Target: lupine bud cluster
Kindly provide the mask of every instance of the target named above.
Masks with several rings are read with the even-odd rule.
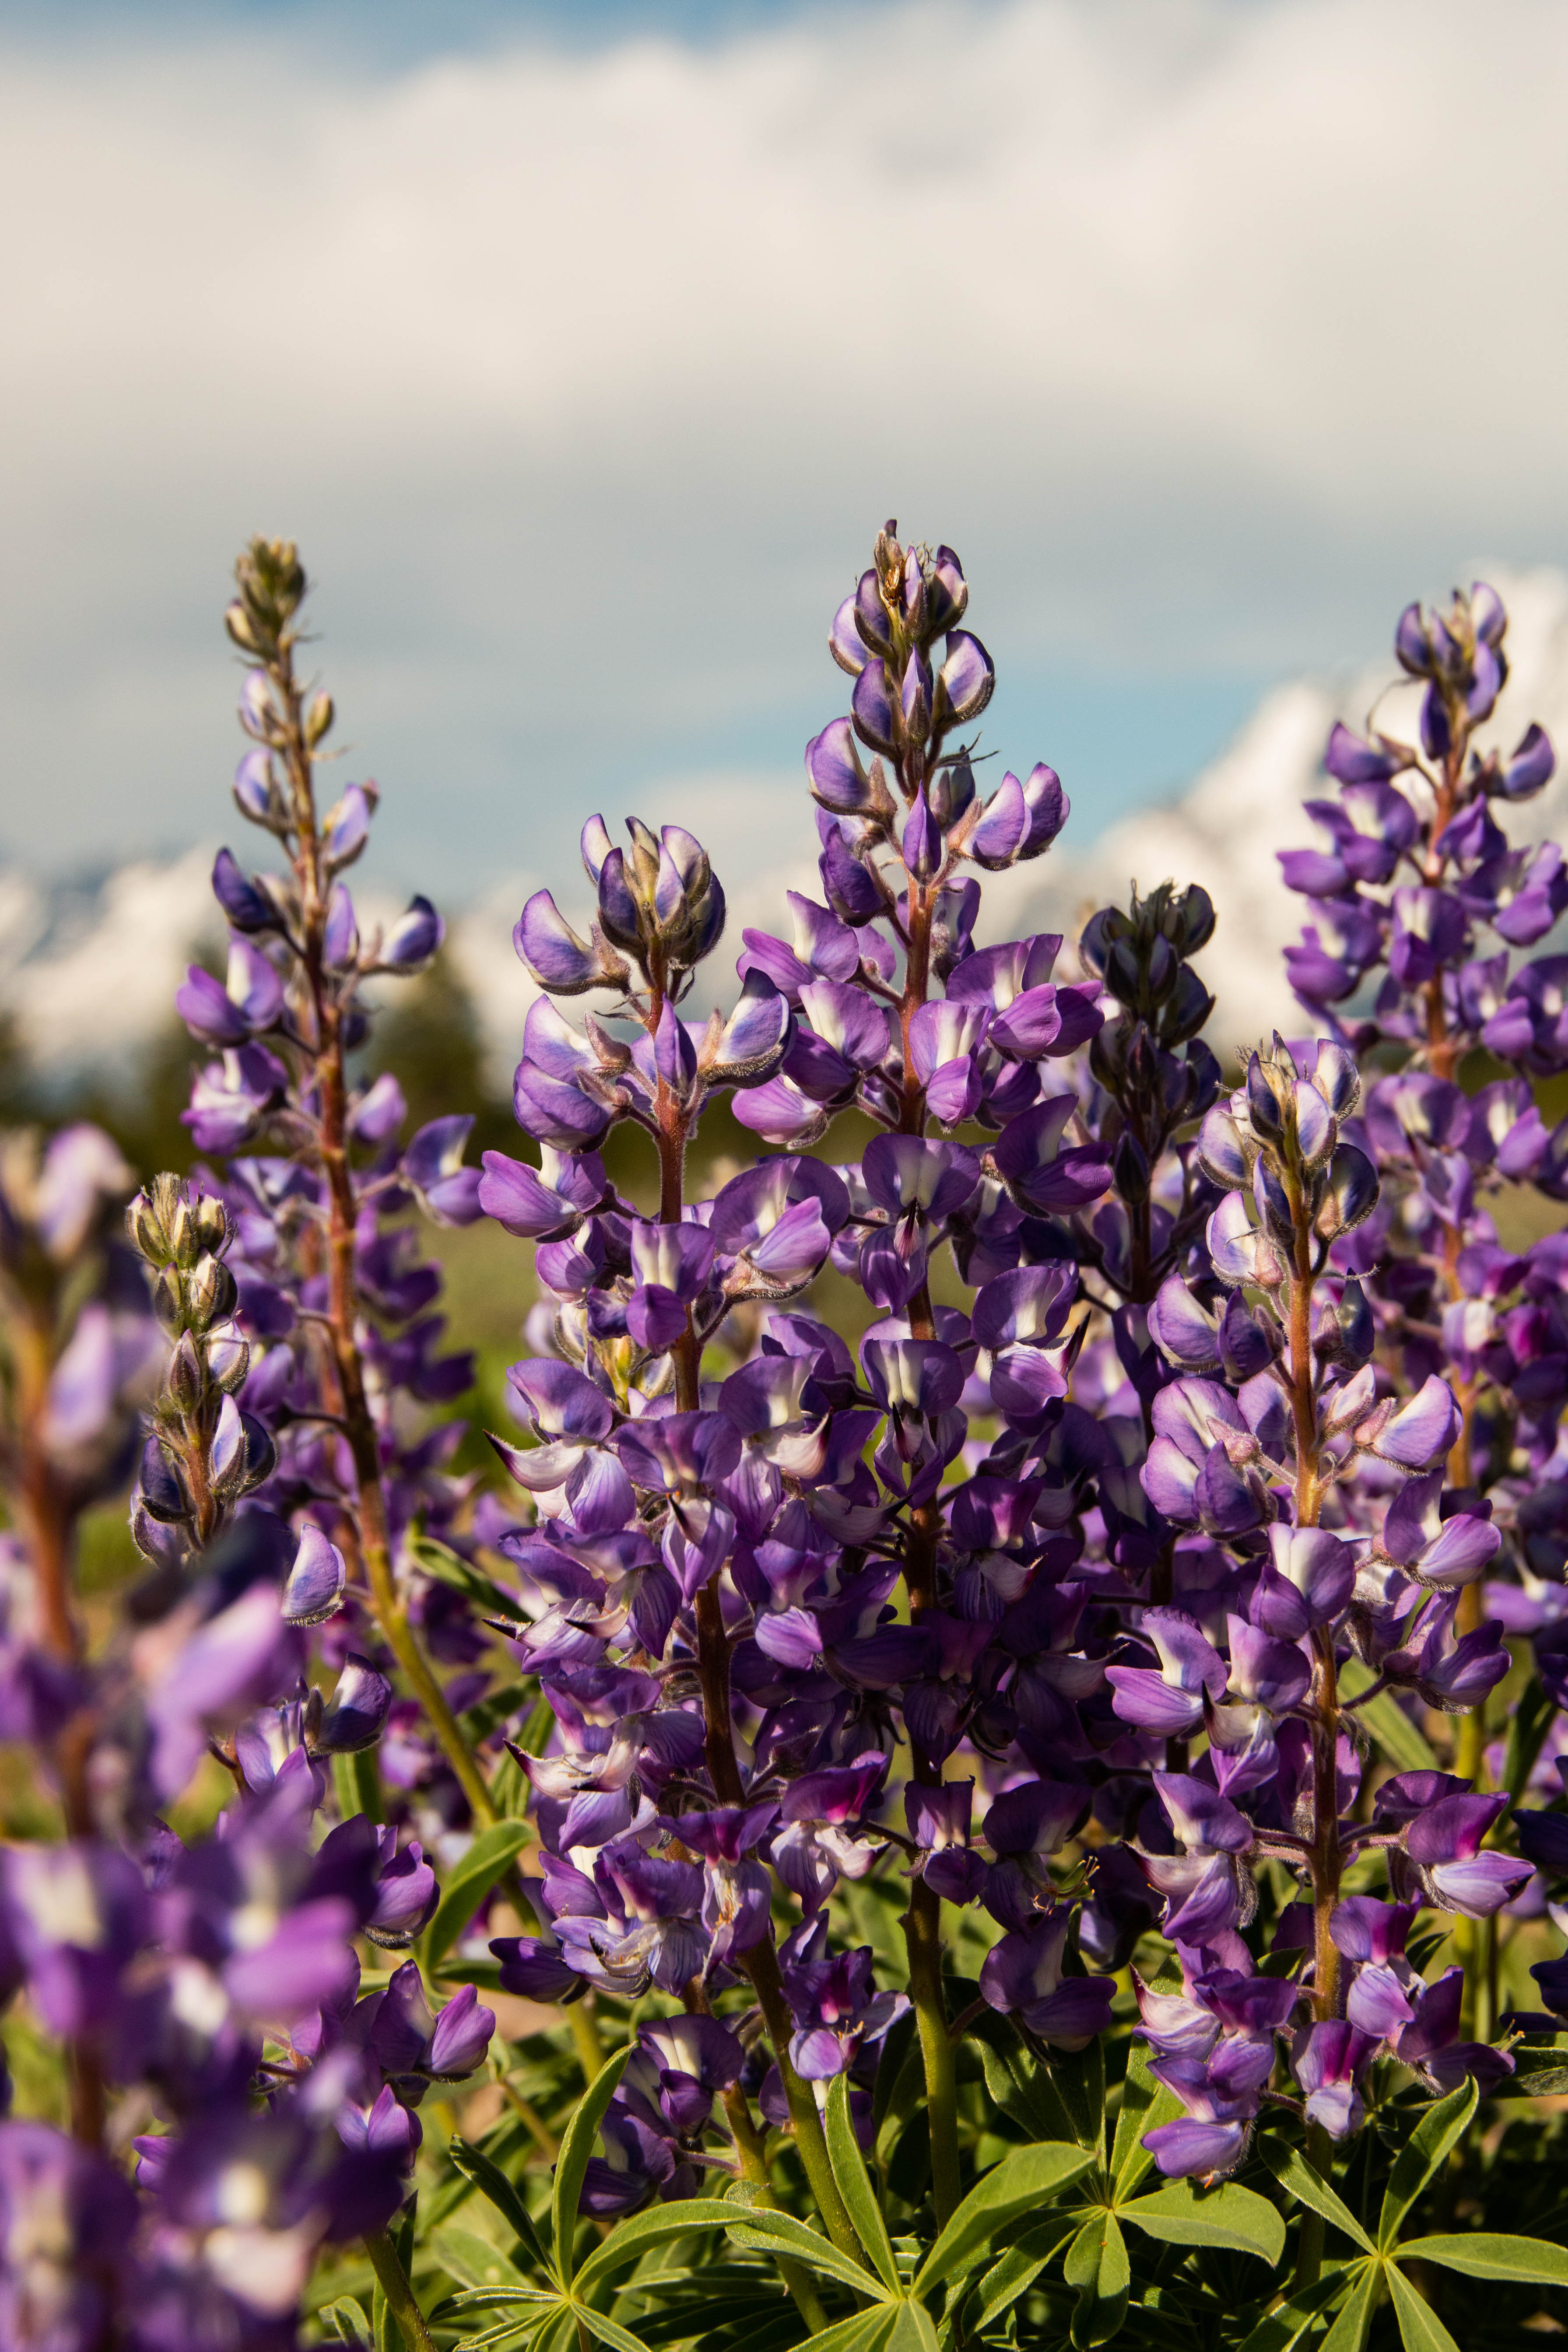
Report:
[[[158,1557],[165,1546],[148,1522],[181,1528],[188,1553],[198,1553],[209,1544],[241,1496],[263,1484],[276,1465],[276,1447],[258,1419],[241,1412],[234,1399],[246,1384],[250,1349],[234,1317],[238,1286],[223,1259],[231,1237],[224,1202],[205,1193],[192,1200],[177,1180],[162,1176],[127,1210],[127,1231],[153,1274],[153,1300],[160,1323],[174,1342],[153,1412],[155,1430],[142,1459],[138,1542],[143,1551]]]

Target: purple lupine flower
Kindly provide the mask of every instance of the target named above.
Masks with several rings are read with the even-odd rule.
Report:
[[[1030,2032],[1052,2047],[1080,2050],[1108,2028],[1115,1982],[1110,1978],[1063,1976],[1062,1966],[1070,1924],[1069,1915],[1064,1910],[1043,1915],[1026,1928],[1004,1935],[983,1962],[980,1981],[981,1995],[994,2009],[1018,2013]]]
[[[784,1986],[796,2028],[790,2040],[789,2057],[797,2073],[806,2081],[825,2081],[847,2071],[866,2042],[879,2040],[910,2006],[905,1995],[874,1990],[872,1950],[863,1948],[854,1951],[797,1958],[784,1968]]]

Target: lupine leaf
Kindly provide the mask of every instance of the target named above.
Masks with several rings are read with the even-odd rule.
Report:
[[[531,1825],[521,1821],[503,1821],[481,1831],[446,1880],[440,1901],[425,1937],[426,1967],[436,1972],[443,1957],[462,1933],[488,1894],[531,1837]]]
[[[1394,2164],[1384,2196],[1377,2235],[1379,2247],[1385,2250],[1394,2244],[1403,2218],[1467,2129],[1479,2102],[1479,2087],[1473,2076],[1425,2114]]]
[[[1317,2352],[1364,2352],[1377,2305],[1383,2264],[1373,2256],[1352,2267],[1354,2278],[1350,2295]]]
[[[847,2077],[842,2074],[834,2078],[826,2097],[825,2125],[830,2165],[845,2205],[865,2252],[889,2290],[899,2290],[900,2276],[886,2223],[858,2145],[849,2112]]]
[[[1038,2143],[1072,2142],[1076,2137],[1073,2123],[1047,2074],[1026,2053],[1011,2022],[1003,2016],[992,2014],[976,2021],[971,2033],[980,2047],[987,2091],[994,2104]]]
[[[1124,2240],[1114,2214],[1105,2209],[1082,2227],[1068,2250],[1064,2272],[1067,2285],[1077,2290],[1079,2299],[1071,2325],[1071,2339],[1075,2348],[1105,2345],[1118,2333],[1125,2318],[1131,2283],[1131,2271]]]
[[[1076,2232],[1072,2228],[1064,2231],[1059,2221],[1052,2221],[1033,2230],[1006,2252],[977,2284],[970,2324],[974,2332],[983,2331],[995,2317],[1020,2298],[1039,2273]]]
[[[1489,2095],[1500,2098],[1557,2095],[1568,2091],[1568,2035],[1557,2034],[1551,2042],[1525,2042],[1513,2044],[1514,2074],[1504,2079]]]
[[[1098,2151],[1103,2161],[1105,2111],[1104,2058],[1100,2037],[1095,2036],[1081,2052],[1053,2052],[1047,2077],[1069,2119],[1072,2134],[1083,2147]]]
[[[443,2269],[467,2288],[480,2288],[491,2285],[510,2288],[526,2288],[527,2283],[512,2262],[492,2242],[479,2233],[457,2224],[447,2224],[431,2232],[430,2245]]]
[[[1277,2265],[1285,2249],[1285,2222],[1274,2206],[1262,2197],[1235,2182],[1225,2182],[1211,2190],[1200,2193],[1190,2180],[1173,2181],[1149,2196],[1118,2207],[1119,2216],[1157,2240],[1176,2244],[1223,2246],[1258,2256],[1271,2266]]]
[[[1271,2138],[1264,2140],[1260,2153],[1282,2187],[1332,2224],[1369,2253],[1376,2251],[1370,2237],[1335,2192],[1297,2150],[1282,2141]]]
[[[1316,2325],[1323,2312],[1343,2293],[1348,2265],[1337,2263],[1325,2265],[1318,2280],[1291,2296],[1287,2302],[1264,2315],[1245,2339],[1238,2352],[1290,2352]]]
[[[1389,2263],[1386,2272],[1405,2352],[1459,2352],[1459,2347],[1428,2304],[1421,2297],[1394,2264]]]
[[[1568,2286],[1568,2249],[1545,2240],[1482,2231],[1458,2233],[1439,2233],[1400,2243],[1398,2260],[1423,2259],[1475,2278]]]
[[[1354,1711],[1384,1753],[1401,1771],[1437,1769],[1438,1759],[1418,1727],[1405,1714],[1393,1693],[1385,1690]],[[1344,1697],[1352,1698],[1371,1686],[1376,1676],[1364,1663],[1352,1657],[1341,1668],[1340,1687]]]
[[[889,2309],[884,2305],[868,2312],[861,2311],[811,2336],[809,2341],[810,2352],[879,2352],[885,2344],[890,2322]]]
[[[557,2305],[562,2298],[550,2291],[520,2285],[498,2284],[494,2285],[466,2286],[445,2298],[430,2315],[432,2319],[445,2319],[470,2310],[484,2308],[523,2308],[537,2312],[544,2306]]]
[[[913,2281],[913,2293],[922,2295],[982,2256],[1003,2224],[1051,2198],[1091,2168],[1090,2153],[1068,2142],[1026,2147],[1004,2158],[970,2190],[940,2234]]]
[[[922,2305],[910,2300],[902,2300],[894,2306],[891,2323],[885,2336],[879,2339],[881,2352],[938,2352],[938,2335],[933,2320]]]
[[[355,2348],[355,2352],[368,2352],[371,2341],[371,2323],[359,2302],[353,2297],[341,2296],[321,2307],[319,2315],[323,2326],[330,2326],[335,2334],[327,2340],[339,2342]]]
[[[552,2200],[552,2241],[556,2274],[563,2287],[571,2281],[574,2234],[583,2182],[600,2124],[630,2055],[629,2048],[618,2052],[606,2062],[576,2106],[563,2137],[554,2174]]]
[[[791,2215],[768,2210],[728,2208],[727,2230],[736,2244],[751,2250],[784,2252],[836,2278],[879,2304],[887,2300],[887,2290],[872,2273],[837,2250],[828,2240]]]
[[[653,2246],[665,2243],[695,2231],[727,2227],[743,2209],[712,2199],[694,2199],[654,2207],[618,2223],[609,2237],[587,2255],[575,2277],[576,2292],[587,2295],[601,2280]]]
[[[532,2220],[518,2190],[487,2153],[465,2139],[453,2138],[447,2152],[454,2167],[500,2213],[531,2263],[548,2275],[549,2263]]]
[[[607,2315],[585,2305],[574,2302],[572,2306],[573,2316],[601,2342],[612,2347],[612,2352],[648,2352],[641,2339]]]
[[[1558,1709],[1555,1702],[1548,1698],[1538,1677],[1533,1676],[1510,1711],[1501,1782],[1515,1804],[1519,1801]]]
[[[523,2322],[512,2321],[500,2323],[495,2326],[463,2338],[454,2348],[454,2352],[500,2352],[500,2347],[522,2343],[538,2329],[540,2323],[534,2319]]]

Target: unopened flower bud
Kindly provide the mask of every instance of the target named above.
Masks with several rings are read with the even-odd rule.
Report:
[[[194,1217],[201,1250],[219,1255],[228,1241],[228,1221],[226,1209],[220,1198],[211,1194],[201,1194],[194,1205]]]
[[[150,1265],[157,1268],[166,1264],[170,1254],[168,1238],[147,1194],[145,1191],[136,1195],[126,1210],[126,1228],[132,1244]]]
[[[236,599],[226,608],[225,614],[225,626],[233,642],[244,652],[254,655],[258,649],[257,638],[243,604]]]
[[[313,749],[322,740],[332,726],[335,714],[333,701],[330,694],[322,691],[312,697],[304,715],[304,728],[307,743]]]
[[[184,1271],[194,1267],[202,1254],[202,1244],[190,1203],[182,1188],[181,1194],[175,1201],[165,1225],[171,1255],[175,1265]]]
[[[172,1264],[165,1264],[160,1271],[153,1286],[153,1301],[155,1313],[165,1329],[178,1334],[185,1328],[187,1321],[184,1285],[178,1271]]]
[[[246,1467],[243,1490],[249,1492],[262,1485],[272,1474],[277,1463],[276,1446],[270,1434],[262,1423],[250,1414],[242,1414],[241,1419],[246,1443]]]
[[[203,1364],[191,1332],[183,1332],[170,1359],[165,1375],[163,1401],[166,1411],[187,1420],[198,1411],[205,1390],[205,1382]]]
[[[1135,1136],[1129,1130],[1124,1130],[1117,1143],[1112,1157],[1112,1167],[1117,1191],[1124,1201],[1133,1203],[1141,1202],[1148,1197],[1151,1177],[1148,1157]]]
[[[206,1254],[193,1268],[186,1284],[187,1308],[192,1328],[203,1332],[217,1318],[230,1315],[237,1300],[237,1288],[233,1275],[221,1261]]]
[[[1249,1058],[1246,1082],[1248,1118],[1254,1132],[1261,1141],[1277,1146],[1284,1140],[1285,1124],[1283,1108],[1271,1081],[1272,1074],[1256,1052]]]

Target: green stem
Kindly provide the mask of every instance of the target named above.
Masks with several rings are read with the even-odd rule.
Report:
[[[363,2242],[389,2308],[397,2322],[408,2352],[435,2352],[435,2347],[395,2247],[384,2230],[367,2236]]]
[[[587,2085],[591,2085],[603,2067],[606,2055],[595,2019],[584,2000],[580,1999],[566,2005],[566,2014],[571,2027],[577,2058]]]
[[[1293,2289],[1296,2294],[1316,2284],[1321,2271],[1325,2234],[1325,2217],[1302,2205],[1300,2218],[1300,2230]],[[1306,2160],[1326,2185],[1330,2184],[1332,2168],[1332,2142],[1324,2126],[1314,2123],[1308,2126],[1305,2151]]]
[[[933,2200],[938,2231],[946,2226],[963,2194],[959,2162],[955,2046],[948,2023],[942,1983],[939,1896],[920,1879],[912,1881],[910,1906],[904,1921],[910,1998],[915,2011],[929,2103]]]

